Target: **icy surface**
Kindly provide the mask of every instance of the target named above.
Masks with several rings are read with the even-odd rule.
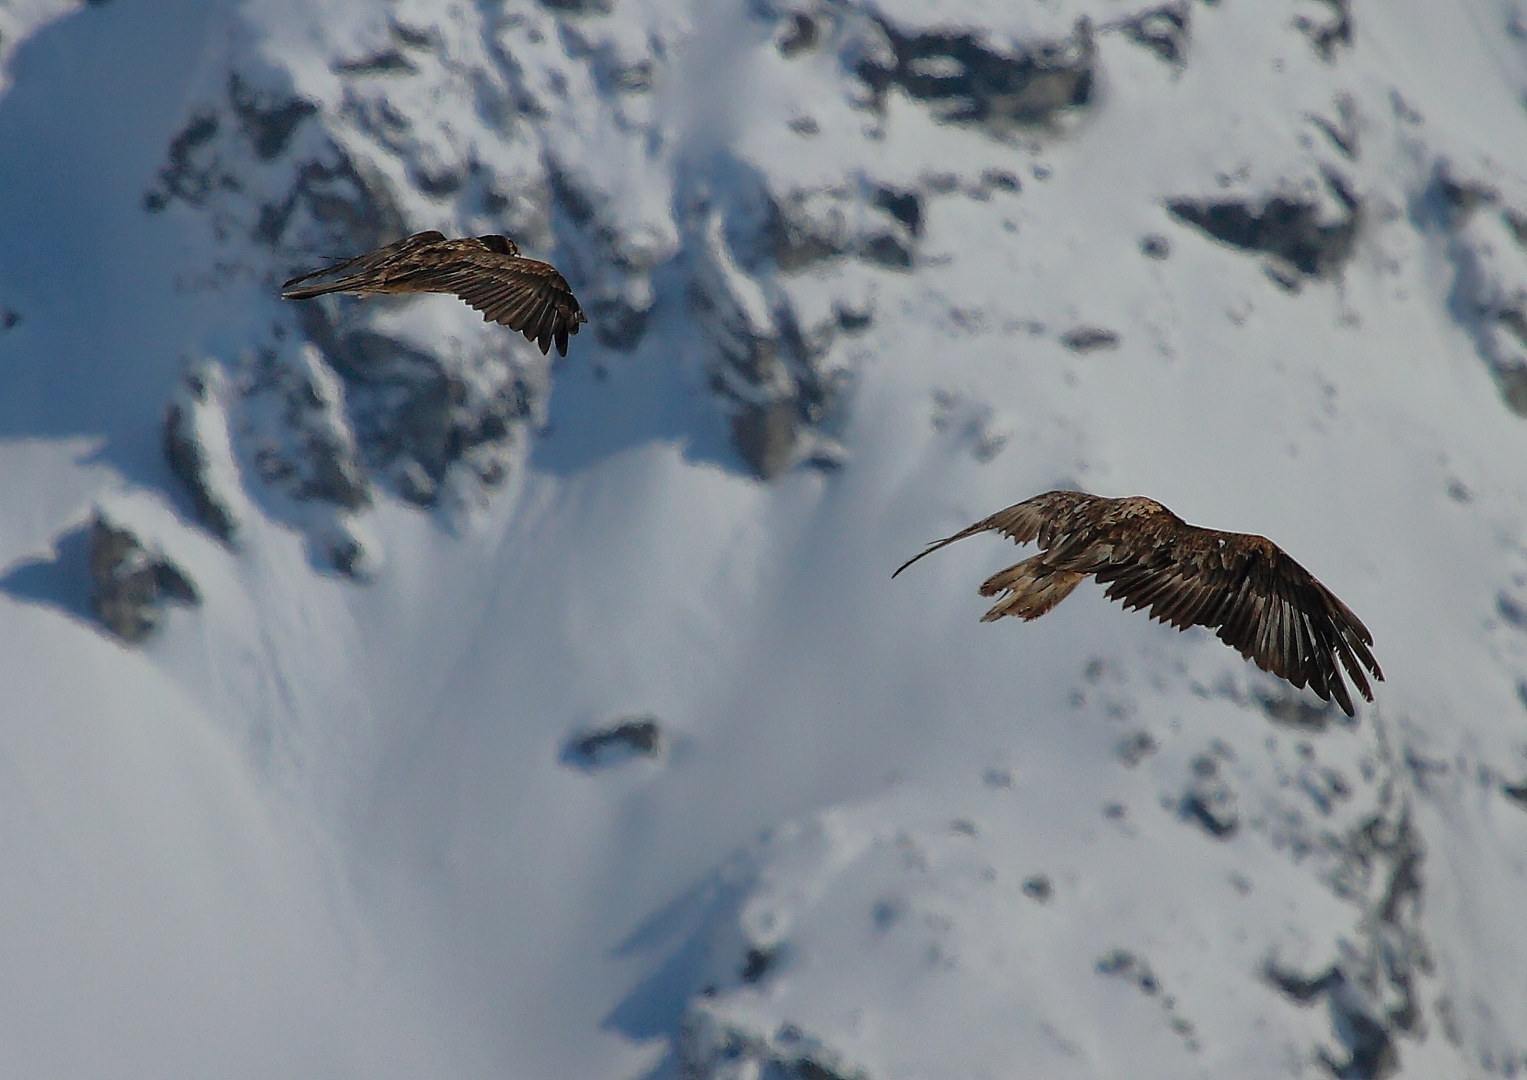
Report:
[[[1527,13],[1507,0],[1176,0],[643,0],[0,2],[0,857],[0,1074],[22,1077],[1085,1077],[1513,1077],[1527,1067],[1527,125]],[[1056,485],[1157,497],[1191,521],[1272,536],[1343,598],[1371,628],[1386,679],[1354,723],[1245,664],[1206,632],[1177,633],[1110,605],[1089,585],[1038,623],[981,625],[977,582],[1018,555],[1004,540],[968,540],[890,581],[902,559],[981,515]],[[420,229],[504,233],[564,269],[592,318],[558,365],[450,298],[295,305],[275,299],[284,276]],[[200,603],[159,607],[135,646],[110,637],[92,611],[91,524],[100,515],[185,575]]]

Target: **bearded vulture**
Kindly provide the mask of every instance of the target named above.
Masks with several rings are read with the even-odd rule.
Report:
[[[427,292],[454,294],[490,320],[521,332],[545,354],[554,340],[560,355],[566,356],[568,339],[587,319],[564,277],[550,264],[522,257],[513,241],[501,235],[448,239],[436,230],[416,234],[367,254],[292,278],[283,285],[282,298],[301,301],[329,293],[351,293],[363,295]],[[316,278],[329,278],[316,284],[301,285]]]
[[[1372,635],[1348,607],[1278,546],[1262,536],[1213,530],[1189,525],[1161,504],[1145,497],[1107,498],[1056,489],[1000,511],[927,548],[897,569],[892,577],[935,550],[975,534],[994,530],[1021,544],[1037,540],[1040,553],[991,576],[979,589],[982,597],[1003,594],[982,621],[1014,615],[1026,621],[1040,617],[1064,599],[1087,575],[1108,586],[1105,594],[1130,609],[1148,608],[1148,616],[1181,629],[1200,624],[1262,668],[1329,701],[1333,698],[1349,717],[1355,712],[1342,669],[1367,701],[1374,700],[1364,669],[1380,682],[1384,676],[1371,652]]]

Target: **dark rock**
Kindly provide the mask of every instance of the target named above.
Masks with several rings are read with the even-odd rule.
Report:
[[[171,602],[194,606],[200,603],[199,592],[187,574],[161,553],[150,551],[131,530],[113,523],[98,510],[91,527],[89,564],[92,583],[91,607],[106,629],[126,643],[135,644],[145,639],[160,623],[164,606]]]
[[[1160,983],[1146,962],[1129,951],[1122,949],[1115,949],[1097,961],[1095,968],[1098,974],[1123,978],[1136,984],[1140,990],[1148,996],[1156,996],[1161,990]]]
[[[651,715],[621,720],[610,728],[588,732],[574,737],[563,750],[564,762],[586,769],[598,768],[619,763],[636,756],[655,757],[661,752],[661,729],[659,720]]]
[[[732,431],[734,442],[743,458],[761,479],[772,480],[783,472],[793,461],[798,440],[798,408],[795,399],[788,398],[771,401],[766,404],[742,406],[732,419]]]
[[[864,242],[861,253],[867,261],[888,269],[899,270],[910,270],[913,264],[913,256],[909,247],[895,234],[887,233],[871,237]]]
[[[303,329],[333,371],[345,381],[341,417],[353,436],[358,454],[374,470],[397,477],[399,495],[421,506],[433,505],[450,468],[486,447],[506,447],[533,414],[532,388],[499,358],[483,359],[484,367],[504,366],[493,378],[465,379],[439,357],[406,342],[363,328],[351,328],[338,317],[332,319],[323,305],[312,304],[301,311]]]
[[[919,238],[922,232],[923,218],[922,198],[916,191],[898,191],[888,188],[881,187],[874,190],[874,204],[884,210],[905,227],[914,239]]]
[[[1527,779],[1517,784],[1501,784],[1501,791],[1505,796],[1527,810]]]
[[[237,520],[213,481],[210,460],[197,423],[196,411],[209,404],[210,389],[206,373],[194,372],[187,376],[187,395],[169,404],[165,415],[162,446],[166,462],[173,474],[184,484],[198,518],[211,532],[226,544],[233,543],[237,530]]]
[[[1180,801],[1179,812],[1184,819],[1197,822],[1214,838],[1224,840],[1235,836],[1240,824],[1234,793],[1220,774],[1219,763],[1212,755],[1202,754],[1192,761],[1193,780]]]
[[[1060,343],[1069,350],[1082,354],[1103,350],[1112,350],[1118,348],[1120,339],[1116,332],[1102,328],[1088,325],[1075,328],[1062,335],[1059,339]]]
[[[418,73],[417,67],[397,49],[389,48],[367,57],[335,62],[331,68],[335,73],[356,76],[383,75],[409,75]]]
[[[296,167],[293,183],[280,199],[262,205],[252,236],[255,240],[273,247],[287,242],[294,222],[304,213],[320,235],[303,237],[303,245],[321,244],[330,250],[361,252],[372,250],[408,233],[407,224],[384,176],[354,159],[335,144],[330,142],[323,157],[306,160]]]
[[[621,296],[592,301],[589,307],[590,319],[597,340],[603,345],[616,351],[627,352],[634,350],[644,337],[650,321],[651,309],[636,309]]]
[[[817,21],[811,15],[801,12],[792,12],[789,17],[788,24],[779,37],[777,46],[782,56],[788,59],[796,56],[814,47],[822,37],[822,31]]]
[[[394,19],[391,24],[391,30],[393,37],[403,45],[418,49],[434,48],[439,46],[440,42],[438,33],[431,27],[414,27]]]
[[[562,170],[552,166],[548,168],[547,179],[548,185],[556,202],[576,225],[589,225],[595,217],[595,209],[590,197],[583,192],[569,175]]]
[[[1158,750],[1158,745],[1151,733],[1144,731],[1135,731],[1124,737],[1116,747],[1116,754],[1127,767],[1133,768],[1146,758]]]
[[[349,577],[356,578],[363,577],[368,555],[363,545],[353,536],[334,537],[328,545],[326,553],[329,563],[339,572]]]
[[[981,173],[981,183],[987,187],[993,189],[1013,193],[1021,192],[1021,182],[1015,174],[1005,169],[989,168]]]
[[[854,334],[859,333],[867,329],[873,320],[873,310],[867,306],[861,309],[840,302],[834,306],[836,320],[841,330],[847,334]]]
[[[1028,878],[1022,883],[1022,890],[1024,894],[1040,903],[1046,903],[1053,897],[1053,887],[1048,876],[1039,873]]]
[[[1067,109],[1087,104],[1091,100],[1095,78],[1095,50],[1090,22],[1081,18],[1069,38],[1056,42],[1035,43],[1011,53],[1000,52],[972,33],[949,30],[905,32],[886,19],[876,18],[890,51],[872,50],[860,60],[857,70],[879,105],[892,86],[925,103],[945,122],[981,125],[996,135],[1006,135],[1016,126],[1044,123]]]
[[[346,418],[341,387],[313,345],[306,345],[286,357],[267,350],[257,354],[247,395],[250,399],[270,394],[281,422],[280,441],[260,448],[253,457],[256,470],[265,482],[281,486],[297,501],[322,501],[350,511],[370,506],[371,494],[365,473],[358,460],[354,436]]]
[[[1315,699],[1313,694],[1280,684],[1275,687],[1258,684],[1251,687],[1251,697],[1269,719],[1278,725],[1311,733],[1323,731],[1333,722],[1344,724],[1353,723],[1332,702]]]
[[[1496,609],[1501,618],[1516,629],[1527,630],[1527,608],[1525,608],[1505,592],[1500,592],[1496,600]]]
[[[1336,119],[1332,120],[1322,116],[1310,116],[1311,120],[1343,155],[1350,160],[1356,160],[1359,153],[1359,131],[1354,100],[1350,95],[1343,93],[1336,97]]]
[[[1351,256],[1360,218],[1361,202],[1335,173],[1325,172],[1327,186],[1345,211],[1334,221],[1324,220],[1319,205],[1276,196],[1258,206],[1239,200],[1203,202],[1183,199],[1170,201],[1167,208],[1174,217],[1237,249],[1269,255],[1307,277],[1334,277]]]
[[[1150,50],[1162,60],[1175,66],[1182,66],[1185,62],[1190,36],[1190,8],[1184,0],[1142,12],[1118,24],[1126,38]]]
[[[764,948],[754,947],[748,950],[739,976],[743,983],[751,985],[760,982],[774,967],[780,956],[780,949],[776,946]]]
[[[219,118],[214,110],[196,113],[172,140],[167,152],[165,165],[159,171],[156,185],[148,190],[143,197],[144,208],[152,214],[162,211],[173,201],[178,199],[193,207],[204,207],[216,193],[241,190],[242,185],[238,178],[224,168],[214,142],[220,131]]]
[[[789,273],[805,269],[828,259],[849,254],[853,241],[847,230],[845,214],[835,208],[824,213],[811,204],[821,201],[822,193],[801,191],[769,199],[761,235],[762,245],[779,270]]]
[[[613,9],[615,0],[539,0],[543,7],[562,14],[579,15],[601,15],[610,13]]]
[[[1302,14],[1294,19],[1294,26],[1307,37],[1322,59],[1329,62],[1333,61],[1338,47],[1351,47],[1353,39],[1353,25],[1349,0],[1314,0],[1325,5],[1331,12],[1331,17],[1323,22]]]
[[[300,123],[319,111],[312,102],[300,98],[280,99],[256,91],[234,72],[230,75],[228,92],[231,107],[258,158],[263,161],[273,160],[283,152]]]
[[[1014,784],[1014,778],[1010,769],[995,766],[987,769],[983,775],[983,782],[991,788],[1004,790],[1011,789]]]
[[[1291,1001],[1302,1006],[1308,1006],[1325,997],[1331,1009],[1335,1034],[1346,1050],[1346,1060],[1340,1060],[1323,1048],[1319,1053],[1322,1062],[1338,1080],[1382,1080],[1397,1071],[1399,1065],[1398,1050],[1393,1037],[1386,1025],[1366,1012],[1351,989],[1348,978],[1340,967],[1332,967],[1314,976],[1305,976],[1270,959],[1264,967],[1264,978]]]
[[[1166,260],[1170,255],[1171,247],[1168,238],[1159,234],[1149,234],[1140,241],[1140,247],[1142,254],[1148,258],[1159,260]]]

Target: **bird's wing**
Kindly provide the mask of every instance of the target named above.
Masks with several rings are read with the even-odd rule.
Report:
[[[1099,502],[1113,502],[1080,492],[1057,490],[1039,495],[995,513],[950,536],[932,543],[893,572],[893,578],[911,565],[929,554],[957,541],[983,532],[996,531],[1020,544],[1039,540],[1042,547],[1049,548],[1053,539],[1062,534],[1079,515]]]
[[[1164,516],[1146,516],[1100,528],[1087,545],[1052,546],[1045,560],[1059,569],[1092,574],[1107,587],[1106,594],[1131,609],[1145,608],[1151,617],[1182,629],[1195,624],[1215,630],[1220,639],[1263,668],[1299,687],[1308,686],[1324,700],[1334,699],[1350,717],[1355,709],[1342,675],[1343,669],[1366,701],[1374,699],[1366,674],[1382,681],[1383,675],[1371,651],[1372,636],[1355,614],[1320,582],[1278,546],[1265,537],[1197,528],[1168,513]]]
[[[283,298],[292,299],[309,298],[304,295],[311,290],[293,290],[294,286],[312,279],[342,273],[352,276],[370,277],[372,272],[381,271],[402,261],[405,265],[423,248],[446,241],[446,237],[438,231],[431,230],[417,233],[372,252],[305,273],[283,283]]]
[[[308,299],[331,292],[382,293],[434,292],[454,294],[490,319],[522,333],[545,353],[554,341],[561,356],[566,354],[568,339],[587,318],[563,276],[551,265],[519,256],[511,241],[501,237],[448,239],[436,231],[420,233],[361,257],[294,278],[283,287],[283,298]],[[325,279],[317,284],[300,285],[314,278]]]
[[[411,273],[409,281],[422,291],[452,292],[489,320],[512,328],[538,344],[544,355],[554,340],[560,355],[566,355],[568,335],[575,334],[587,318],[564,277],[550,264],[522,257],[505,255],[484,249],[477,251],[465,249],[455,258]]]

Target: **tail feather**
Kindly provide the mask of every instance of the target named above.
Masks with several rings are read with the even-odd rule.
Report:
[[[987,597],[1007,593],[982,617],[982,621],[991,621],[1010,615],[1029,621],[1046,613],[1067,597],[1084,578],[1084,574],[1056,569],[1044,563],[1042,553],[992,575],[980,588],[980,595]]]
[[[346,291],[346,278],[339,281],[321,284],[309,285],[296,288],[289,287],[283,288],[281,295],[283,299],[296,300],[305,300],[332,293]]]

